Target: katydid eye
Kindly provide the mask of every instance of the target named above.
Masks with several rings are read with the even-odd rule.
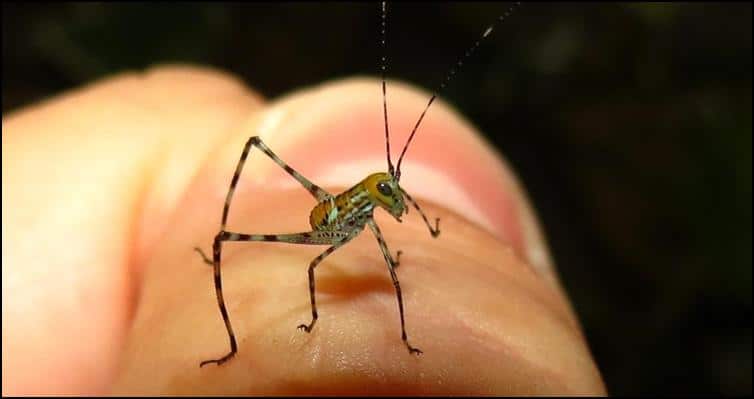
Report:
[[[377,189],[382,195],[387,196],[392,196],[392,190],[390,186],[386,183],[385,182],[381,182],[377,184]]]

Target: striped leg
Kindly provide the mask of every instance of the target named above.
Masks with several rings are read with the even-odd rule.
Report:
[[[420,354],[423,352],[419,349],[411,346],[408,341],[405,329],[404,313],[403,306],[402,295],[399,281],[395,272],[392,258],[379,228],[374,220],[369,220],[367,223],[377,239],[378,242],[388,267],[396,292],[399,308],[401,327],[402,340],[406,345],[410,353],[415,354]]]
[[[225,304],[222,289],[222,283],[220,270],[222,241],[255,241],[282,242],[294,244],[317,245],[337,245],[349,238],[348,234],[341,232],[315,231],[299,233],[275,235],[259,234],[250,235],[224,231],[220,231],[216,236],[213,243],[213,258],[212,263],[214,271],[214,281],[218,305],[226,327],[230,343],[230,352],[220,358],[202,361],[200,367],[212,363],[221,364],[234,356],[237,351],[237,345],[235,337]],[[209,262],[209,258],[199,248],[195,248],[205,262]],[[313,284],[310,271],[310,288],[313,289]]]
[[[436,237],[440,234],[439,225],[439,218],[435,218],[435,227],[433,228],[430,224],[427,217],[420,208],[417,202],[413,200],[413,199],[406,191],[401,188],[401,191],[403,194],[421,215],[425,223],[429,229],[432,237]]]
[[[219,308],[224,321],[229,338],[231,351],[219,359],[205,360],[200,363],[200,368],[207,364],[214,363],[220,365],[235,355],[237,349],[237,345],[235,337],[228,315],[225,305],[222,290],[222,284],[220,272],[221,250],[221,241],[216,237],[213,243],[213,254],[214,282],[216,291],[216,295]],[[199,248],[195,248],[202,256],[206,262],[208,259]]]
[[[308,269],[309,289],[312,314],[312,320],[308,325],[304,324],[299,325],[298,328],[310,333],[318,318],[318,315],[316,307],[315,294],[315,285],[314,270],[319,263],[326,257],[340,247],[348,242],[357,235],[358,235],[359,231],[355,231],[352,233],[347,235],[326,250],[318,256],[312,260]],[[339,232],[332,232],[334,233],[343,234]]]
[[[333,196],[297,172],[272,152],[262,141],[257,135],[249,138],[245,145],[231,182],[224,206],[221,225],[221,231],[224,231],[231,200],[242,169],[249,152],[252,145],[263,151],[266,155],[272,159],[303,186],[320,202]]]

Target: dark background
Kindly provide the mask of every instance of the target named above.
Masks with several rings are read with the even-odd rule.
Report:
[[[509,159],[523,180],[540,215],[564,283],[583,322],[593,352],[611,394],[751,394],[751,250],[752,22],[751,4],[534,4],[525,4],[485,42],[451,84],[444,97],[467,115]],[[215,66],[234,73],[270,98],[299,87],[354,74],[379,74],[379,7],[378,3],[187,4],[2,4],[2,113],[112,73],[176,60]],[[390,75],[432,90],[439,83],[450,66],[508,3],[389,4],[388,35]]]

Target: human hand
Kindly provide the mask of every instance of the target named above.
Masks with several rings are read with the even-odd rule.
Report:
[[[374,213],[392,252],[404,251],[397,272],[403,292],[408,338],[424,354],[411,356],[402,343],[395,292],[375,238],[367,231],[328,257],[316,270],[319,322],[309,335],[295,328],[311,320],[306,269],[310,261],[327,247],[274,243],[225,243],[222,266],[224,294],[240,351],[225,365],[199,367],[199,362],[228,352],[227,336],[216,303],[211,269],[192,249],[195,245],[210,250],[235,165],[247,137],[257,135],[292,167],[333,194],[351,186],[371,172],[386,171],[381,96],[378,81],[355,78],[304,90],[269,103],[225,74],[190,67],[163,67],[108,79],[18,111],[3,118],[3,394],[54,393],[194,394],[209,393],[266,394],[605,394],[605,389],[568,300],[559,286],[530,208],[512,173],[462,118],[441,102],[432,106],[405,158],[401,185],[417,200],[430,218],[441,217],[441,235],[434,239],[413,209],[400,224],[380,209]],[[228,230],[268,234],[305,231],[313,200],[304,189],[262,153],[252,149],[231,204]],[[415,89],[390,82],[388,100],[393,156],[397,154],[428,97]]]

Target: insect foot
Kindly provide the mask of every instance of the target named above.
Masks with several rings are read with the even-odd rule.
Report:
[[[301,330],[304,330],[305,332],[310,333],[314,325],[316,320],[313,320],[309,325],[303,324],[299,325],[297,328]]]
[[[440,218],[436,218],[435,221],[435,228],[433,231],[430,227],[430,231],[433,238],[435,238],[440,235],[439,224]]]
[[[233,352],[232,352],[219,359],[210,360],[202,361],[200,364],[200,368],[208,364],[216,363],[219,367],[221,365],[232,357],[233,357],[235,353]]]
[[[407,344],[408,349],[410,354],[416,354],[417,356],[423,353],[424,352],[417,348],[415,348]]]
[[[402,252],[401,250],[398,250],[396,254],[396,257],[394,261],[393,259],[393,267],[396,268],[400,265],[400,259]]]
[[[194,250],[198,252],[202,258],[204,263],[209,264],[207,265],[213,266],[213,263],[205,254],[199,247],[194,247]]]

